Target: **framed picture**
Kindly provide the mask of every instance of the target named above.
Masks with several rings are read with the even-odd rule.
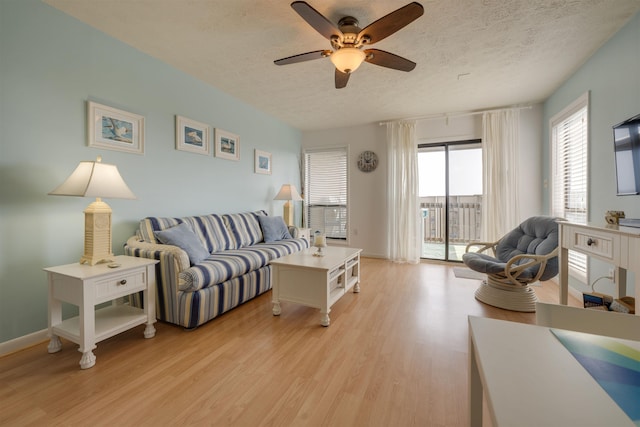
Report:
[[[97,148],[120,151],[138,154],[144,154],[144,117],[139,115],[96,103],[88,100],[88,146]]]
[[[255,159],[254,172],[258,174],[266,174],[270,175],[272,172],[272,157],[271,153],[270,153],[255,149]]]
[[[215,130],[215,156],[225,159],[234,160],[239,160],[240,156],[239,147],[239,136],[217,128]]]
[[[176,149],[200,154],[209,155],[212,153],[210,141],[210,128],[208,125],[180,116],[176,115]]]

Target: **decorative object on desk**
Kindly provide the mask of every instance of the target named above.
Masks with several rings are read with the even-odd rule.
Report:
[[[632,227],[636,228],[640,228],[640,219],[626,218],[619,218],[618,222],[620,226]]]
[[[615,224],[615,225],[619,224],[619,219],[621,218],[625,218],[625,214],[624,211],[607,211],[605,215],[605,219],[608,224]]]
[[[326,235],[322,234],[319,230],[314,233],[314,242],[313,246],[317,248],[317,251],[312,255],[320,257],[324,256],[323,248],[327,246],[326,241]]]
[[[84,253],[80,260],[81,264],[85,263],[92,265],[99,263],[113,261],[112,245],[111,210],[108,204],[100,199],[105,198],[135,199],[135,196],[124,181],[115,165],[102,163],[99,155],[96,161],[82,161],[68,178],[59,186],[48,194],[57,195],[88,197],[96,197],[96,200],[85,209]]]
[[[232,160],[240,160],[239,143],[239,136],[217,128],[215,130],[215,157]]]
[[[270,175],[272,172],[272,157],[271,153],[255,149],[254,162],[254,172],[258,174],[265,174]]]
[[[294,226],[294,207],[291,201],[301,201],[303,200],[299,193],[294,185],[288,184],[283,184],[279,192],[274,198],[274,200],[286,200],[286,203],[284,204],[283,217],[286,225],[290,226]]]
[[[210,126],[181,116],[176,115],[176,150],[191,152],[210,156],[212,152],[211,150],[210,137]]]
[[[144,154],[144,117],[140,115],[135,114],[93,102],[88,101],[88,112],[87,116],[88,124],[88,146],[97,148],[120,151],[138,154]]]
[[[358,158],[357,165],[360,171],[365,172],[369,172],[373,171],[377,168],[378,162],[378,158],[376,154],[372,151],[363,151]]]

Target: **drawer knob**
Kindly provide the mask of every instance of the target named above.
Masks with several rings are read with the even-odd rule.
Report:
[[[596,244],[596,241],[591,238],[588,238],[587,243],[588,246],[591,246]]]
[[[127,281],[126,279],[122,279],[119,283],[121,285],[126,285]]]

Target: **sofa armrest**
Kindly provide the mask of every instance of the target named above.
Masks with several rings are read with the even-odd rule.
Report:
[[[176,268],[176,274],[190,267],[190,262],[187,253],[177,246],[152,243],[141,241],[138,236],[132,236],[127,241],[124,248],[127,255],[142,257],[164,261],[172,260]]]

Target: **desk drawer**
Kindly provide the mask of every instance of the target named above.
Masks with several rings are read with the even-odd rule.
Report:
[[[116,276],[96,282],[96,297],[99,302],[112,299],[146,289],[145,271],[140,271],[124,275]]]
[[[616,261],[619,257],[620,239],[618,235],[603,235],[586,230],[576,229],[571,229],[572,234],[570,237],[571,246],[569,248],[589,255],[593,255],[612,262]]]

